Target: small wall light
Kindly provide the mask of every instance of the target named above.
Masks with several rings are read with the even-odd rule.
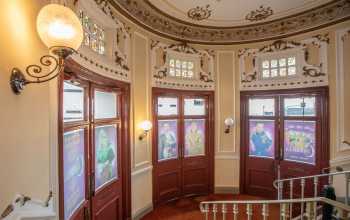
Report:
[[[49,55],[45,55],[40,58],[40,65],[34,64],[26,67],[26,73],[32,79],[27,79],[19,68],[14,68],[11,75],[10,84],[12,89],[15,94],[19,94],[27,84],[47,82],[57,77],[62,72],[64,65],[64,60],[79,48],[83,40],[83,31],[81,23],[79,19],[76,15],[70,8],[56,4],[50,4],[43,7],[40,11],[37,17],[37,31],[39,36],[45,45],[49,48],[49,52],[56,56]],[[43,71],[43,66],[51,69],[45,73]]]
[[[146,120],[142,122],[141,121],[140,127],[143,131],[143,132],[139,137],[140,142],[142,140],[146,137],[148,133],[152,128],[152,123],[150,121]]]
[[[224,124],[226,125],[225,132],[226,133],[230,133],[230,130],[231,128],[234,124],[234,119],[230,117],[229,117],[225,119]]]

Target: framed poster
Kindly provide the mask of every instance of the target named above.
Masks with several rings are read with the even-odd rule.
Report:
[[[159,120],[158,123],[158,160],[165,160],[170,159],[177,158],[178,154],[178,138],[177,120]]]
[[[259,157],[272,158],[274,157],[275,143],[274,144],[275,136],[275,121],[273,120],[259,120],[251,119],[249,122],[249,156],[255,157]]]
[[[205,119],[186,119],[185,122],[185,156],[193,156],[204,155],[205,153]]]
[[[316,129],[316,121],[298,121],[286,120],[284,124],[284,159],[286,160],[298,162],[311,164],[315,164],[315,145],[316,137],[315,133]]]
[[[64,219],[69,219],[85,200],[85,164],[84,129],[78,129],[80,130],[71,131],[64,133],[63,143],[63,159],[64,193]]]
[[[118,178],[117,175],[117,146],[117,125],[107,125],[105,126],[100,126],[95,128],[95,188],[96,190],[107,183],[113,180]]]

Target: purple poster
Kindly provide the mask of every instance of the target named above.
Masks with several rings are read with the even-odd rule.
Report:
[[[65,219],[69,219],[79,206],[84,202],[85,198],[85,169],[84,146],[84,129],[64,133],[63,157],[64,165],[64,201],[64,213]]]
[[[177,158],[177,149],[178,145],[177,140],[177,120],[160,120],[158,123],[158,159],[160,160],[164,160],[168,159]]]
[[[249,123],[250,145],[249,143],[249,156],[273,158],[274,156],[274,148],[275,150],[274,142],[274,138],[275,124],[273,120],[250,120]]]
[[[204,155],[205,153],[205,119],[192,119],[190,120],[185,120],[185,156],[191,156]]]
[[[115,125],[110,125],[108,126],[101,126],[95,128],[95,185],[96,189],[109,182],[112,180],[117,178],[117,156],[116,151],[117,147],[117,129]]]
[[[315,132],[316,122],[308,121],[285,121],[284,130],[285,130],[284,151],[284,159],[287,160],[305,163],[314,164],[315,162]]]

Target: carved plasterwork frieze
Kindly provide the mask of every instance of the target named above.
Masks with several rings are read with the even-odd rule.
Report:
[[[255,10],[250,12],[250,13],[246,15],[246,20],[253,22],[258,21],[264,20],[265,19],[273,15],[274,12],[273,11],[271,8],[272,7],[265,7],[262,5],[257,9]]]
[[[159,87],[180,89],[199,90],[215,90],[214,63],[214,50],[200,50],[193,47],[184,42],[172,44],[166,44],[152,39],[150,44],[151,52],[152,81],[153,87]],[[193,78],[185,78],[170,76],[168,73],[169,69],[168,62],[169,56],[173,56],[174,55],[180,59],[188,59],[193,61],[195,65],[195,70]]]
[[[283,40],[279,40],[259,48],[243,48],[238,51],[239,64],[241,79],[241,90],[257,90],[272,89],[295,88],[318,86],[328,85],[327,62],[327,49],[329,42],[328,34],[319,35],[300,41],[301,42]],[[297,63],[297,73],[293,76],[271,78],[267,79],[262,77],[261,61],[273,57],[286,57],[292,54],[296,57]],[[317,48],[316,52],[310,53],[310,47],[313,46]],[[309,62],[309,56],[312,56],[314,63]]]
[[[192,24],[187,23],[161,12],[151,5],[148,1],[128,0],[107,0],[113,5],[115,9],[120,11],[132,20],[143,27],[154,33],[180,41],[185,41],[193,43],[222,44],[235,44],[272,39],[277,37],[293,35],[297,33],[306,32],[314,29],[318,27],[330,25],[350,18],[350,1],[346,0],[340,0],[332,1],[322,6],[291,16],[271,21],[257,23],[253,25],[226,27],[216,27]]]
[[[205,6],[197,6],[193,8],[189,9],[189,11],[187,13],[188,17],[194,20],[199,21],[207,19],[211,16],[212,9],[211,11],[210,6],[209,4]]]

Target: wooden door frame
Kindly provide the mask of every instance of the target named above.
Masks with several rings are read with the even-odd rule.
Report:
[[[152,113],[153,119],[152,119],[154,126],[156,122],[156,110],[154,106],[156,105],[157,101],[156,97],[160,95],[168,96],[170,97],[176,95],[176,96],[180,95],[189,96],[187,97],[194,96],[199,96],[204,95],[208,96],[208,138],[208,147],[209,169],[209,193],[214,193],[214,176],[215,166],[214,162],[215,150],[215,108],[214,91],[181,90],[173,89],[162,88],[152,87]],[[154,149],[156,146],[156,138],[158,138],[156,132],[153,132],[152,141],[152,163],[154,167],[157,161],[159,157]],[[153,184],[153,199],[152,199],[154,206],[158,206],[155,202],[156,194],[156,186],[157,185]],[[153,183],[155,183],[155,169],[153,169],[152,174]],[[183,104],[178,103],[179,107]],[[179,118],[184,118],[180,116]],[[180,108],[179,111],[180,114]]]
[[[63,111],[63,85],[64,77],[76,78],[96,84],[105,86],[118,87],[122,93],[121,102],[124,103],[120,110],[120,117],[122,121],[121,126],[121,142],[123,147],[121,149],[122,155],[120,156],[121,160],[122,168],[121,172],[122,176],[122,201],[123,219],[130,220],[131,218],[131,163],[130,140],[130,84],[125,82],[120,81],[101,75],[82,66],[72,59],[67,59],[65,62],[65,67],[63,72],[60,76],[58,80],[58,133],[59,155],[59,217],[63,219],[63,168],[63,139],[62,137],[64,132]]]
[[[250,133],[246,125],[248,117],[247,116],[249,109],[245,108],[249,105],[245,104],[241,104],[246,102],[246,96],[262,95],[285,94],[291,94],[293,91],[295,94],[302,93],[320,93],[322,97],[320,105],[320,117],[326,120],[322,120],[321,129],[321,138],[320,140],[321,152],[325,152],[320,156],[323,158],[319,158],[321,167],[329,167],[330,154],[330,150],[329,143],[330,145],[329,111],[329,90],[328,86],[321,86],[323,87],[307,88],[290,89],[274,90],[263,90],[245,91],[241,91],[240,96],[240,146],[240,194],[246,193],[243,186],[246,184],[245,179],[245,167],[247,151],[247,147],[245,147],[250,145],[245,141],[248,140],[244,137]]]

